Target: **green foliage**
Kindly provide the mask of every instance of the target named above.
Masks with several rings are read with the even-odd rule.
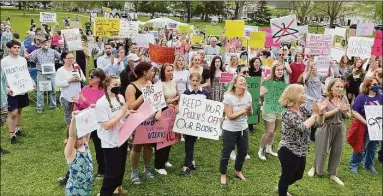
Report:
[[[294,12],[297,17],[297,19],[300,23],[307,24],[307,21],[304,19],[308,16],[317,8],[318,4],[318,2],[304,1],[293,1],[292,4]]]
[[[286,16],[290,14],[290,10],[289,9],[285,9],[275,8],[269,7],[270,12],[271,16],[279,17]]]
[[[259,1],[257,4],[257,9],[254,13],[252,20],[255,24],[259,25],[263,25],[268,24],[270,23],[271,15],[270,11],[266,5],[267,5],[266,1]]]

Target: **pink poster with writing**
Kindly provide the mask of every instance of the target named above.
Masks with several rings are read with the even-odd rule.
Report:
[[[118,145],[120,146],[126,142],[127,140],[131,135],[136,128],[137,127],[144,121],[150,117],[154,112],[151,108],[151,106],[149,102],[144,102],[138,109],[136,112],[128,116],[128,117],[121,128],[119,132],[119,140]]]
[[[165,131],[167,130],[168,126],[168,119],[161,118],[160,121],[156,121],[155,122],[153,118],[150,118],[141,123],[136,129],[136,131],[134,137],[133,144],[143,144],[156,143],[163,142],[165,138]]]
[[[272,33],[270,28],[263,28],[259,31],[262,31],[266,32],[266,37],[265,46],[268,47],[280,47],[280,43],[275,43],[273,42]]]
[[[382,39],[382,31],[376,31],[374,42],[374,44],[371,51],[371,55],[378,56],[380,57],[383,56]]]
[[[173,132],[174,120],[168,119],[168,123],[169,125],[167,131],[165,133],[165,140],[161,143],[157,143],[157,150],[165,147],[170,146],[179,142],[181,138],[181,134]]]
[[[220,81],[220,83],[229,83],[232,79],[234,74],[232,73],[225,72],[221,72]]]

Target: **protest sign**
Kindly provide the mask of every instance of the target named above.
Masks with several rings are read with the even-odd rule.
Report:
[[[153,44],[155,43],[155,39],[153,34],[138,34],[134,35],[134,36],[132,40],[132,42],[137,44],[137,47],[140,47],[149,48],[149,44]]]
[[[252,116],[248,117],[248,124],[255,124],[259,123],[260,111],[259,101],[261,80],[261,77],[247,77],[246,80],[247,85],[247,89],[252,96],[252,106],[253,112]]]
[[[149,102],[151,104],[152,108],[155,112],[165,107],[166,107],[166,105],[165,98],[163,92],[162,83],[160,80],[159,82],[141,89],[142,94],[145,101],[145,102]]]
[[[346,34],[346,29],[345,28],[337,27],[336,27],[334,31],[334,35],[343,36]]]
[[[97,18],[97,12],[90,12],[90,15],[91,23],[94,23],[95,21],[96,16]]]
[[[136,129],[135,135],[134,137],[133,144],[146,144],[162,142],[165,140],[165,132],[167,129],[169,125],[168,124],[168,119],[160,117],[162,118],[158,121],[154,121],[154,119],[150,118],[142,122]]]
[[[265,78],[269,77],[271,74],[271,68],[268,67],[264,65],[262,67],[262,73],[264,77]]]
[[[56,72],[55,68],[55,64],[53,63],[45,63],[41,65],[41,69],[42,69],[41,73],[44,75],[49,74],[54,74]]]
[[[280,43],[274,43],[272,36],[271,29],[269,28],[263,28],[259,31],[263,31],[266,32],[266,37],[265,46],[268,47],[279,47],[280,45]]]
[[[154,45],[150,43],[149,42],[150,60],[153,62],[160,64],[170,63],[170,64],[174,63],[175,57],[175,48],[170,48]]]
[[[51,22],[55,23],[57,22],[57,18],[56,13],[42,12],[40,12],[40,23],[44,23]]]
[[[356,29],[348,29],[348,37],[352,36],[356,36]]]
[[[217,56],[221,58],[222,60],[222,56],[220,55],[205,55],[204,59],[206,63],[208,66],[209,67],[210,67],[212,59]]]
[[[305,52],[306,54],[317,55],[329,55],[330,53],[330,49],[332,46],[333,36],[331,35],[312,34],[308,34],[307,38],[306,39],[306,45]]]
[[[203,43],[203,37],[197,36],[192,36],[191,39],[192,44],[202,45]]]
[[[169,29],[173,30],[177,29],[177,23],[173,22],[170,22],[168,23],[166,28]]]
[[[333,37],[333,46],[337,48],[346,48],[347,44],[346,46],[346,40],[344,40],[343,36],[335,35]]]
[[[356,35],[357,36],[369,36],[373,34],[374,28],[374,24],[372,23],[366,23],[364,24],[357,24]]]
[[[314,61],[317,67],[317,72],[321,75],[326,75],[328,73],[329,67],[330,56],[315,56],[314,59]]]
[[[366,116],[367,126],[369,137],[370,140],[373,141],[382,141],[382,125],[383,120],[382,111],[382,106],[380,105],[365,105],[364,107]]]
[[[273,42],[276,43],[281,43],[289,41],[297,40],[298,38],[299,33],[297,24],[297,20],[295,15],[288,15],[290,16],[286,16],[278,18],[270,19],[270,25],[272,33]]]
[[[178,25],[177,28],[177,32],[181,34],[187,34],[191,32],[191,26],[189,25]]]
[[[94,32],[94,36],[99,36],[108,37],[115,36],[119,36],[120,32],[120,19],[114,18],[106,18],[96,17],[95,19]]]
[[[244,37],[244,33],[245,23],[243,20],[226,20],[225,23],[225,37],[229,38],[234,37]]]
[[[86,109],[81,111],[79,114],[75,115],[76,122],[77,136],[78,138],[82,137],[91,132],[97,130],[98,125],[96,117],[96,112],[95,108],[88,108]]]
[[[341,59],[342,56],[346,54],[344,53],[347,52],[343,49],[335,48],[331,48],[330,51],[330,58],[331,60],[335,60],[339,63]]]
[[[7,83],[12,91],[14,96],[25,93],[33,89],[34,89],[34,83],[29,73],[25,59],[23,59],[22,63],[14,63],[10,64],[6,63],[1,64],[1,71],[4,72],[6,77]]]
[[[305,26],[298,26],[299,35],[308,34],[309,33],[308,29],[308,25],[303,25]]]
[[[151,105],[149,102],[144,102],[138,109],[135,113],[130,114],[119,131],[119,137],[118,146],[120,146],[126,142],[136,128],[138,126],[144,121],[156,112],[152,110]]]
[[[271,69],[273,65],[275,60],[273,58],[269,58],[267,59],[262,59],[261,62],[262,60],[262,65],[266,65],[267,67]]]
[[[222,36],[222,28],[219,26],[206,25],[206,36],[218,36],[218,37]]]
[[[249,44],[248,44],[250,48],[264,48],[265,46],[266,32],[262,32],[263,31],[259,32],[252,32],[249,40]]]
[[[66,44],[69,51],[73,51],[82,50],[82,46],[81,35],[78,28],[74,29],[65,29],[61,30],[61,34],[62,33]]]
[[[181,134],[173,132],[173,128],[176,117],[176,111],[175,107],[169,107],[169,108],[162,112],[161,118],[163,118],[167,120],[168,121],[167,125],[168,124],[167,128],[165,132],[165,138],[163,142],[156,143],[158,144],[156,146],[158,150],[159,149],[172,145],[179,142],[181,138]]]
[[[219,135],[221,132],[221,121],[223,114],[224,107],[223,103],[202,98],[198,96],[188,95],[182,94],[180,98],[179,111],[176,116],[173,129],[174,132],[181,133],[188,135],[205,138],[217,140],[219,139]]]
[[[325,28],[324,35],[334,35],[335,31],[335,29],[331,28]]]
[[[264,99],[263,112],[279,113],[283,111],[283,107],[282,106],[279,102],[279,99],[284,90],[287,86],[287,84],[285,82],[281,81],[265,80],[262,85],[267,89],[267,92],[264,97],[265,101]]]
[[[362,59],[370,57],[371,53],[371,50],[374,43],[374,39],[373,38],[359,37],[350,37],[348,43],[347,51],[347,55],[350,59],[353,56],[357,57],[361,57]]]
[[[120,22],[120,37],[124,37],[131,38],[138,34],[138,30],[139,24],[135,21],[129,21],[125,19],[121,19]]]
[[[50,80],[46,80],[48,81],[39,81],[38,84],[39,90],[44,92],[47,91],[52,91],[52,84]]]
[[[232,73],[225,72],[221,72],[220,79],[220,83],[229,83],[233,78],[234,74]]]
[[[258,26],[253,26],[245,25],[245,30],[244,34],[245,32],[244,36],[248,38],[250,38],[252,32],[258,32]]]
[[[381,57],[383,56],[382,39],[382,31],[377,31],[375,35],[374,42],[374,44],[371,51],[371,55],[373,55]]]
[[[73,29],[76,28],[80,29],[81,27],[82,29],[82,23],[78,21],[70,21],[69,24],[70,24],[69,27]]]

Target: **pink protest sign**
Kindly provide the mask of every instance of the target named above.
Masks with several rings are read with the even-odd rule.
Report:
[[[153,118],[150,118],[140,124],[136,129],[135,135],[134,137],[133,144],[145,144],[163,142],[165,139],[165,131],[167,130],[168,126],[168,119],[161,118],[161,120],[156,122],[155,122]]]
[[[220,81],[220,83],[229,83],[232,79],[234,74],[233,73],[221,72]]]
[[[326,56],[330,54],[330,50],[332,46],[333,39],[332,35],[312,34],[307,35],[305,52],[306,54],[317,55]]]
[[[371,55],[379,56],[379,57],[383,56],[382,39],[382,31],[376,31],[374,42],[374,44],[371,51]]]
[[[272,35],[273,36],[270,28],[263,28],[260,30],[266,32],[266,37],[265,46],[268,47],[280,47],[280,43],[275,43],[274,44],[273,39]]]
[[[151,108],[151,104],[148,102],[144,102],[138,109],[136,112],[128,116],[127,120],[124,123],[119,132],[119,140],[118,145],[121,146],[131,135],[136,128],[138,126],[144,121],[150,117],[154,112]]]
[[[168,119],[168,123],[169,125],[167,131],[165,133],[165,140],[161,143],[157,143],[157,150],[171,145],[175,144],[179,142],[181,138],[181,134],[173,132],[174,120],[170,119]]]

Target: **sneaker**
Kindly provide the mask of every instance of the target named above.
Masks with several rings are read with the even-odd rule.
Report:
[[[278,187],[277,186],[274,190],[277,194],[279,191],[278,192]],[[287,192],[286,196],[293,196],[291,194]]]
[[[245,158],[246,160],[252,158],[247,154]]]
[[[376,169],[377,168],[372,167],[368,169],[372,174],[378,174],[378,173]]]
[[[183,170],[181,174],[181,176],[184,176],[185,177],[189,175],[191,170],[188,168],[187,168]]]
[[[41,114],[42,112],[43,114],[43,111],[39,109],[37,109],[36,112]]]
[[[308,176],[311,177],[313,177],[315,174],[315,169],[313,166],[308,172]]]
[[[56,107],[57,106],[53,107],[50,107],[51,110],[59,109]]]
[[[334,175],[330,176],[330,179],[337,183],[338,184],[342,186],[344,186],[344,183],[336,176],[332,176]]]
[[[231,159],[235,161],[236,159],[236,152],[234,151],[232,151],[230,155]]]
[[[20,130],[17,130],[16,132],[16,136],[26,137],[28,135],[26,133]]]
[[[192,170],[197,170],[197,166],[194,164],[193,164],[189,166],[189,169]]]
[[[67,176],[62,176],[64,177],[60,177],[57,181],[59,184],[64,185],[66,184],[68,179]]]
[[[358,174],[358,168],[352,168],[351,167],[350,172],[354,174]]]
[[[153,179],[154,178],[154,174],[151,172],[149,168],[144,168],[144,173],[145,177],[149,179]]]
[[[167,171],[164,169],[155,169],[155,171],[161,175],[167,175]]]
[[[278,157],[278,154],[272,150],[272,146],[271,145],[267,145],[266,148],[265,152],[272,155],[273,156]]]
[[[117,194],[124,195],[128,193],[126,190],[121,187],[117,187],[113,193],[113,194]]]
[[[11,137],[11,144],[14,145],[18,143],[17,140],[16,136],[15,135]]]
[[[181,138],[181,142],[184,142],[185,140],[182,136]]]
[[[168,168],[172,167],[173,165],[169,162],[168,161],[165,163],[165,167]]]
[[[264,155],[264,151],[261,147],[258,152],[258,155],[261,160],[266,160],[265,153]]]
[[[9,151],[4,149],[0,149],[0,152],[1,156],[5,155],[11,152]]]
[[[131,173],[131,180],[133,184],[141,184],[141,182],[137,173]]]

